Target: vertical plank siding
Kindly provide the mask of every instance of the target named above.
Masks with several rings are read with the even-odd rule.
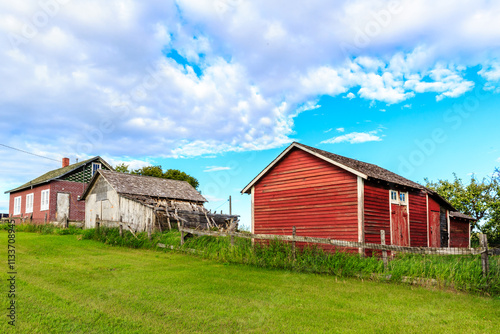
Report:
[[[450,247],[469,247],[469,222],[457,219],[453,217],[450,217]]]
[[[422,192],[415,192],[409,192],[409,207],[410,229],[410,246],[415,247],[427,247],[428,240],[427,239],[427,210],[426,195]]]
[[[384,230],[386,237],[386,243],[390,245],[390,227],[389,194],[389,190],[385,189],[378,185],[365,181],[365,191],[364,195],[365,199],[364,205],[365,213],[365,242],[370,243],[376,243],[380,244],[380,230]]]
[[[296,232],[298,236],[333,238],[350,241],[358,241],[357,182],[357,177],[350,173],[301,150],[293,149],[255,185],[254,196],[254,234],[265,234],[292,235],[292,226],[296,226]]]

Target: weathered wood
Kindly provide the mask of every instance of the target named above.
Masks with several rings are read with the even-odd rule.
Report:
[[[47,211],[45,214],[44,223],[47,223]]]
[[[292,241],[292,252],[293,258],[295,261],[296,257],[296,242],[294,241]],[[293,226],[292,232],[292,236],[293,240],[295,240],[296,232],[296,226]]]
[[[210,220],[208,217],[207,212],[205,212],[205,217],[207,221],[208,227],[208,228],[212,228]]]
[[[147,221],[147,226],[148,240],[151,240],[152,238],[152,229],[151,218],[148,218]]]
[[[182,228],[179,228],[179,229],[181,232],[181,238],[180,243],[182,247],[184,243],[184,235],[185,237],[184,232],[185,228],[184,227],[184,221],[182,224]]]
[[[96,214],[95,221],[95,225],[97,230],[99,230],[100,226],[100,222],[99,215]]]
[[[384,267],[385,270],[389,269],[388,268],[388,266],[387,251],[385,250],[382,251],[382,255]],[[381,244],[382,245],[386,245],[385,234],[385,230],[380,230]]]
[[[120,216],[119,225],[119,234],[122,239],[123,237],[123,226],[122,222],[123,220],[122,216]]]
[[[444,255],[476,255],[481,254],[484,249],[482,247],[478,248],[449,248],[411,247],[391,245],[383,245],[371,243],[364,243],[332,239],[300,236],[296,236],[282,235],[262,234],[240,233],[235,233],[235,236],[242,238],[268,240],[274,240],[293,241],[307,243],[314,243],[332,245],[332,246],[348,248],[358,248],[362,247],[375,250],[397,251],[409,253]],[[179,230],[196,235],[217,236],[222,236],[229,237],[231,233],[224,232],[200,231],[184,227]]]
[[[134,232],[129,224],[127,224],[127,225],[129,229],[129,230],[136,239],[139,240],[135,233]]]
[[[65,215],[64,222],[64,226],[65,228],[69,228],[69,220],[67,215]]]
[[[483,277],[487,277],[489,273],[488,249],[487,240],[487,236],[484,234],[480,234],[479,237],[480,245],[483,249],[483,253],[482,251],[481,256],[482,267]]]
[[[169,230],[170,232],[172,230],[171,221],[170,223],[170,219],[171,218],[167,217],[167,222]]]

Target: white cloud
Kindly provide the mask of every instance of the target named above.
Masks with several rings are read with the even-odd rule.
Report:
[[[202,172],[212,172],[219,171],[228,170],[232,169],[230,167],[218,166],[206,166],[204,171]]]
[[[352,92],[350,92],[345,96],[342,98],[346,98],[350,100],[356,97]]]
[[[341,127],[339,128],[337,128],[336,131],[340,132],[344,132],[345,130],[345,128]]]
[[[406,104],[402,106],[402,109],[411,109],[412,107],[412,105],[410,104]]]
[[[377,141],[381,141],[382,139],[381,137],[376,135],[378,131],[376,129],[375,131],[365,132],[354,132],[339,136],[331,138],[327,140],[322,141],[321,144],[335,144],[340,143],[347,142],[351,144],[357,144],[366,142]]]

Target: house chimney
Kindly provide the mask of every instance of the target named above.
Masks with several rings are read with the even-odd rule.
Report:
[[[62,159],[62,167],[66,167],[69,166],[70,162],[69,158],[66,158],[66,157]]]

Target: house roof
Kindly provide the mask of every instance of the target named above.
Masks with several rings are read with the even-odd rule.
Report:
[[[293,148],[297,148],[307,152],[317,157],[365,179],[371,179],[384,181],[393,184],[420,190],[427,192],[451,210],[455,211],[452,205],[446,200],[434,191],[390,171],[376,165],[364,162],[339,155],[296,142],[294,142],[288,147],[259,174],[240,192],[245,193],[250,193],[252,186],[262,177]]]
[[[476,219],[466,214],[456,211],[450,211],[449,214],[450,217],[459,218],[470,220],[474,220],[475,221]]]
[[[16,188],[7,191],[4,193],[10,193],[22,190],[45,183],[53,180],[58,179],[70,173],[88,163],[98,160],[112,170],[112,167],[105,162],[101,157],[97,156],[92,158],[63,167],[50,171],[28,182]]]
[[[207,202],[207,200],[193,187],[187,182],[183,181],[146,176],[136,175],[105,170],[98,170],[98,174],[95,175],[90,184],[80,199],[85,199],[90,192],[99,175],[105,178],[117,193],[128,195],[139,195],[162,198],[176,199],[199,202]]]

